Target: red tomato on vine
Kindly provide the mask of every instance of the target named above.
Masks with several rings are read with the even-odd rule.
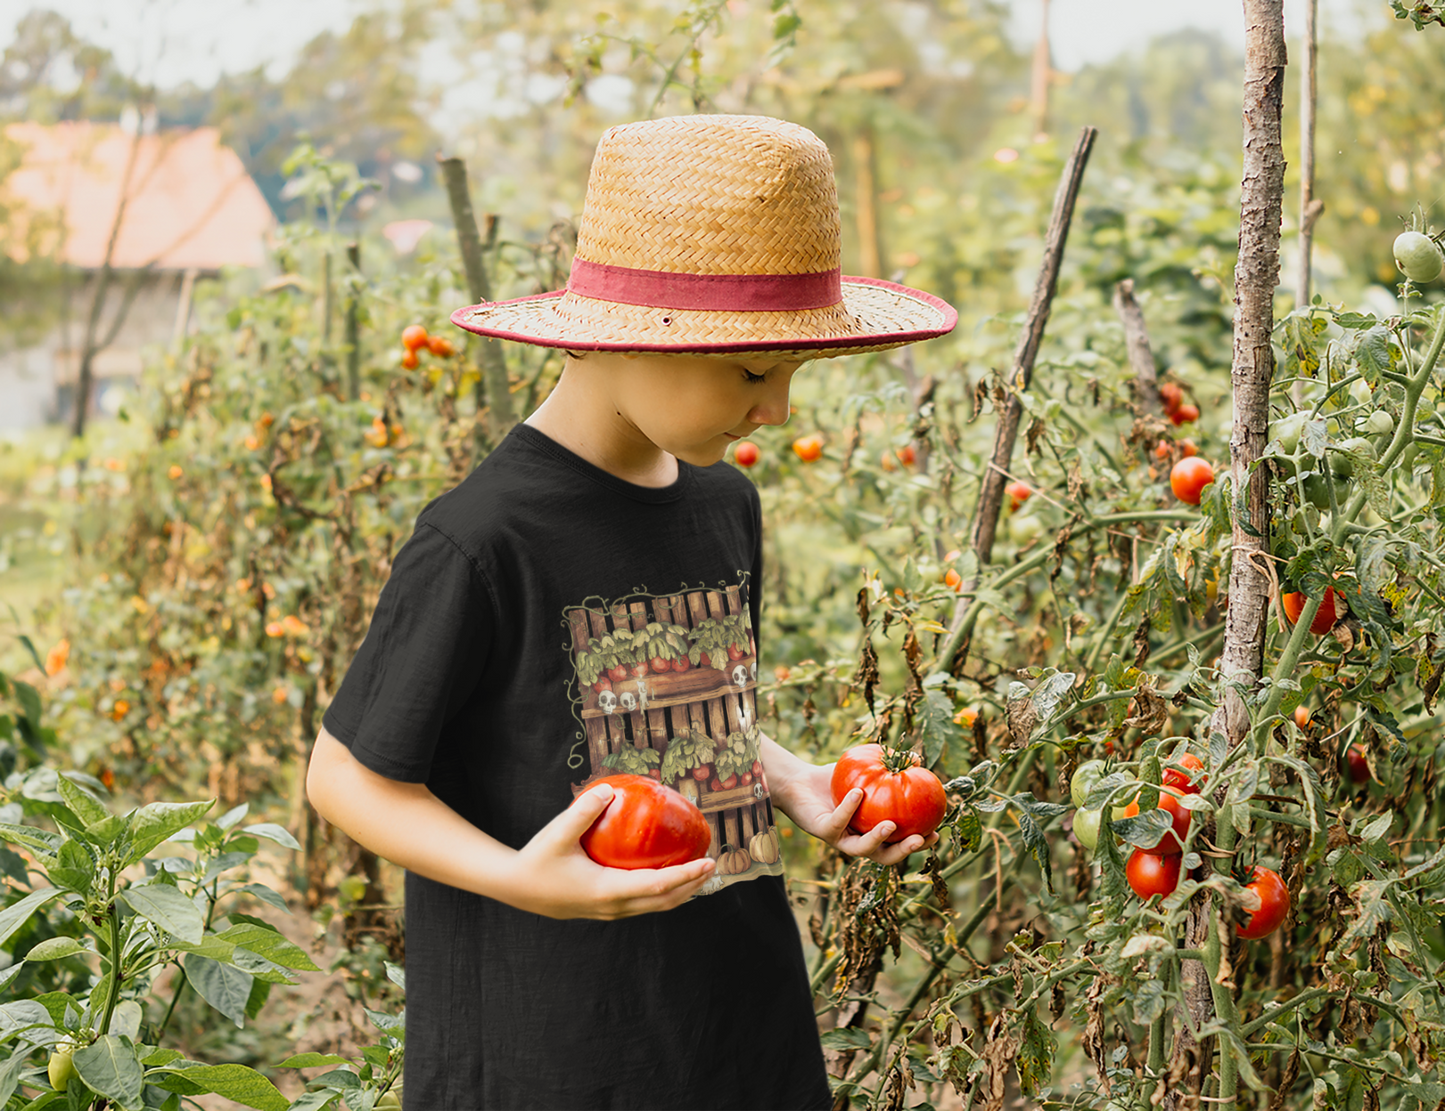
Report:
[[[1191,505],[1200,505],[1203,489],[1214,481],[1215,477],[1213,468],[1208,462],[1196,456],[1188,456],[1175,463],[1170,472],[1170,483],[1172,491],[1179,500]]]
[[[1139,898],[1146,900],[1154,895],[1167,896],[1177,888],[1181,872],[1182,855],[1176,853],[1162,854],[1150,850],[1136,849],[1126,863],[1126,877],[1131,887]]]
[[[884,821],[892,821],[897,825],[891,841],[901,841],[916,833],[926,837],[937,829],[948,807],[941,781],[933,772],[921,766],[915,753],[887,749],[878,744],[863,744],[848,750],[835,765],[831,781],[832,795],[836,806],[853,788],[862,788],[864,795],[850,822],[850,828],[865,834]]]
[[[1325,595],[1309,627],[1312,634],[1320,636],[1328,634],[1337,622],[1338,616],[1334,588],[1327,588]],[[1286,592],[1281,595],[1281,607],[1290,624],[1295,624],[1302,613],[1307,600],[1304,594],[1297,592]]]
[[[1278,873],[1266,867],[1255,866],[1245,887],[1259,896],[1261,903],[1259,909],[1252,912],[1248,920],[1237,932],[1240,938],[1253,940],[1265,937],[1278,928],[1289,914],[1291,902],[1288,890]]]

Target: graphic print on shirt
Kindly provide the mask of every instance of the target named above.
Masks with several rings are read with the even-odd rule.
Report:
[[[563,621],[574,671],[573,710],[580,727],[568,763],[578,773],[571,789],[578,795],[596,778],[621,773],[647,775],[680,792],[701,808],[713,834],[709,853],[718,864],[703,893],[711,893],[733,882],[782,872],[780,843],[761,761],[756,707],[757,657],[748,604],[746,573],[740,573],[738,584],[683,588],[677,593],[659,596],[642,591],[616,599],[591,598],[565,610]]]

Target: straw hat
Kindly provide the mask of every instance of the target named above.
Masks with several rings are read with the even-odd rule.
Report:
[[[575,255],[566,290],[459,309],[451,317],[458,326],[481,335],[572,350],[610,350],[713,354],[765,351],[814,358],[889,348],[946,334],[957,324],[957,311],[936,297],[895,283],[840,274],[840,214],[829,150],[812,132],[796,124],[761,116],[697,115],[650,120],[611,128],[600,141],[590,173]]]

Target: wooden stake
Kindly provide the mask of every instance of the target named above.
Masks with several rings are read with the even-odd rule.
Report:
[[[1124,326],[1128,357],[1133,370],[1135,399],[1141,413],[1154,416],[1162,415],[1162,405],[1157,382],[1157,369],[1141,308],[1134,296],[1134,284],[1132,279],[1124,279],[1116,284],[1112,302]]]
[[[469,293],[475,304],[492,301],[489,278],[485,264],[484,249],[470,197],[465,164],[460,157],[444,158],[438,155],[468,283]],[[514,422],[509,380],[505,358],[500,341],[490,338],[482,338],[483,374],[476,387],[477,411],[488,408],[490,430],[493,441],[499,441]],[[488,217],[489,239],[495,236],[495,219]]]

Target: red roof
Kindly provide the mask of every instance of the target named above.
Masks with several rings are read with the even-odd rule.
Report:
[[[50,125],[23,122],[5,127],[6,138],[23,145],[22,165],[0,183],[0,190],[34,212],[64,216],[63,261],[86,269],[101,267],[123,193],[129,194],[111,263],[114,267],[216,270],[226,266],[260,266],[264,260],[266,236],[275,222],[269,206],[233,150],[222,144],[216,128],[135,135],[116,125],[78,122]],[[23,228],[6,250],[13,257],[24,262]],[[125,188],[126,170],[134,153],[129,189]]]

